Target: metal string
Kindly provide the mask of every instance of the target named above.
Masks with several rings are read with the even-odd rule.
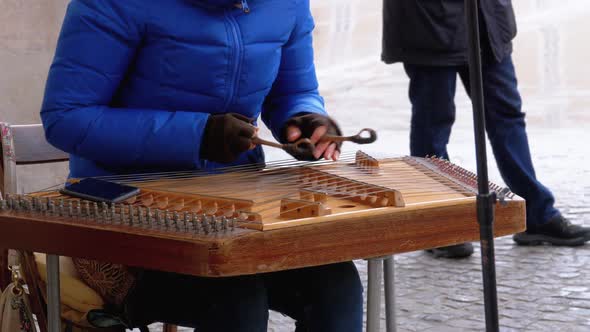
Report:
[[[312,170],[307,174],[296,174],[264,182],[265,185],[282,184],[272,188],[278,190],[300,183],[297,190],[290,192],[277,198],[275,192],[258,199],[273,196],[274,200],[256,202],[261,205],[294,195],[301,189],[313,190],[317,188],[327,194],[342,194],[343,189],[350,190],[363,187],[364,193],[340,196],[338,197],[343,199],[365,195],[373,195],[392,190],[377,184],[362,182],[361,179],[377,176],[379,180],[399,179],[393,184],[400,187],[392,188],[398,190],[408,184],[412,190],[419,190],[423,188],[432,189],[426,193],[445,193],[445,191],[433,191],[433,183],[426,186],[416,186],[416,181],[399,181],[400,177],[414,174],[423,175],[426,170],[440,180],[441,176],[427,169],[417,171],[416,166],[405,163],[393,164],[383,163],[388,160],[393,161],[402,159],[391,159],[381,160],[382,164],[379,168],[368,167],[354,164],[343,164],[351,156],[344,156],[340,161],[300,162],[292,160],[286,160],[268,163],[269,167],[263,170],[259,170],[259,165],[244,165],[222,168],[221,171],[228,171],[237,170],[238,172],[216,174],[203,170],[197,170],[182,172],[167,172],[98,177],[97,178],[130,182],[138,180],[143,183],[168,180],[172,181],[181,179],[196,178],[208,175],[212,178],[219,176],[222,184],[232,182],[246,184],[250,178],[293,171],[289,169],[328,164],[332,166],[326,170]],[[301,184],[302,177],[314,178],[323,177],[314,181]],[[241,193],[259,192],[258,188],[253,190],[242,190]],[[225,193],[233,189],[212,191],[214,193]],[[440,187],[448,189],[449,184],[437,183]],[[415,196],[421,193],[413,191],[406,194]],[[395,175],[390,175],[385,172],[386,167],[388,171],[395,171]],[[257,211],[259,213],[276,207],[270,207]],[[358,178],[349,179],[345,177],[351,174]],[[229,203],[217,208],[220,210],[233,203]],[[335,181],[334,176],[345,178]],[[321,185],[324,183],[329,184],[328,188]],[[371,170],[368,174],[362,170]],[[318,204],[311,201],[309,205]],[[139,180],[145,177],[149,180]],[[457,190],[447,192],[457,193]],[[219,169],[212,172],[219,172]],[[463,191],[467,191],[458,186]],[[210,196],[211,192],[206,193]]]

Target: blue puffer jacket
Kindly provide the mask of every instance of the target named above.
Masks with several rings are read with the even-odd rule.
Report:
[[[214,168],[221,165],[199,159],[202,135],[209,114],[234,112],[256,119],[261,114],[264,122],[273,132],[276,138],[287,119],[300,112],[325,113],[322,99],[319,95],[313,60],[312,39],[313,22],[307,0],[241,0],[242,8],[237,7],[234,0],[72,0],[68,8],[48,78],[41,114],[48,142],[71,154],[70,168],[71,176],[79,177],[131,172]],[[235,164],[261,162],[264,157],[260,148],[243,154]]]

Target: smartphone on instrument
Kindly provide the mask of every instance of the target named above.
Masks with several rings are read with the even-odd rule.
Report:
[[[123,201],[132,197],[140,192],[140,189],[136,187],[98,179],[92,178],[86,178],[77,182],[67,185],[62,190],[61,188],[60,193],[93,201],[112,203],[117,203]]]

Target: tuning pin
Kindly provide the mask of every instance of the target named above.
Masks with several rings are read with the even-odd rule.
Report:
[[[76,209],[76,213],[77,213],[79,218],[83,218],[86,217],[85,209],[84,205],[84,201],[82,200],[78,200],[80,201],[77,201]]]
[[[213,217],[214,221],[215,232],[219,232],[222,231],[222,217]]]
[[[161,221],[161,217],[159,211],[159,209],[155,209],[153,213],[154,219],[152,223],[152,226],[157,227],[159,227]]]
[[[118,210],[119,212],[117,217],[116,218],[117,222],[115,222],[119,225],[120,224],[125,224],[127,219],[127,214],[124,207],[124,204],[112,204],[115,205],[115,211]]]
[[[12,210],[18,211],[20,209],[19,202],[17,196],[18,195],[11,195],[10,198],[10,203]]]
[[[5,203],[8,210],[12,210],[13,208],[13,199],[12,195],[8,194],[6,194],[6,196]]]
[[[102,218],[105,223],[110,223],[113,221],[109,219],[109,217],[108,206],[106,202],[102,202],[101,204],[101,208]]]
[[[109,217],[109,207],[106,202],[101,202],[99,207],[98,208],[100,211],[100,215],[102,219],[102,220],[105,224],[109,224],[112,222]]]
[[[173,223],[172,228],[178,231],[179,229],[180,231],[180,214],[176,211],[174,211],[172,215],[172,221]]]
[[[62,197],[59,201],[58,206],[58,215],[60,216],[64,216],[65,212],[64,200]]]
[[[152,220],[152,216],[151,209],[148,207],[146,207],[145,210],[145,214],[144,225],[148,227],[151,227]]]
[[[18,196],[19,195],[16,195],[11,197],[12,199],[12,209],[16,211],[19,211],[20,209],[20,202]]]
[[[39,212],[44,214],[46,209],[46,204],[44,202],[43,198],[39,197],[38,197],[36,202],[37,206],[36,210]]]
[[[161,228],[163,226],[161,226],[163,222],[162,219],[161,212],[159,209],[155,209],[154,214],[154,219],[152,222],[152,228],[157,229]]]
[[[151,221],[152,217],[151,213],[151,209],[148,207],[149,208],[145,208],[143,225],[146,227],[150,227],[151,225]]]
[[[173,227],[173,222],[171,216],[171,214],[169,210],[165,210],[165,225],[167,229],[172,229]]]
[[[179,221],[180,217],[178,213],[179,212],[173,211],[170,212],[170,217],[169,222],[170,220],[169,229],[173,231],[174,231],[178,230],[179,226]]]
[[[21,209],[20,200],[20,195],[15,195],[12,202],[13,210],[18,211],[22,210]]]
[[[200,217],[200,222],[201,230],[204,232],[202,233],[208,234],[210,231],[210,226],[208,222],[208,216],[205,214],[201,214]]]
[[[88,218],[91,216],[90,203],[89,201],[84,201],[84,213],[85,217],[89,217]]]
[[[148,207],[146,210],[146,219],[147,225],[152,228],[153,228],[154,225],[152,223],[152,215],[151,208]]]
[[[163,219],[162,223],[162,227],[165,229],[167,229],[170,222],[170,217],[168,213],[168,210],[163,210],[163,215],[162,219]]]
[[[84,217],[83,216],[82,207],[82,201],[77,201],[75,213],[78,218]]]
[[[100,218],[99,213],[98,205],[96,202],[92,202],[90,210],[89,218],[91,218],[95,223],[99,223],[101,222],[99,218]]]
[[[135,209],[133,205],[129,205],[130,224],[132,226],[133,226],[137,224],[137,218],[135,216]]]
[[[189,213],[185,211],[181,216],[180,226],[180,230],[183,232],[187,232],[189,231],[190,219],[190,215]]]
[[[117,210],[117,205],[116,203],[112,203],[109,208],[109,218],[113,224],[117,224],[119,223],[119,219],[117,216],[116,208]]]
[[[127,217],[125,221],[127,225],[132,225],[133,223],[133,215],[131,207],[131,205],[123,204],[122,205],[126,211],[126,215]]]
[[[31,209],[31,205],[29,201],[29,200],[24,197],[20,197],[20,194],[15,204],[19,210],[28,211],[32,210]]]
[[[211,215],[208,216],[208,221],[209,229],[210,233],[213,233],[217,231],[216,228],[216,217]]]
[[[24,199],[24,197],[21,197],[20,200],[21,209],[24,211],[29,211],[28,200]]]
[[[134,209],[133,205],[129,204],[128,206],[127,204],[127,209],[129,209],[129,226],[133,226],[133,225],[137,224],[137,219],[135,216],[135,207]]]
[[[19,195],[19,201],[21,209],[25,211],[28,211],[28,201],[25,197],[24,195]]]
[[[72,201],[68,201],[67,208],[67,215],[68,217],[72,217],[73,215],[73,205]]]
[[[221,230],[225,232],[226,231],[228,230],[228,221],[226,217],[224,216],[222,217],[221,226]]]
[[[46,204],[44,199],[40,197],[37,200],[37,211],[40,213],[45,214],[46,212]]]
[[[237,218],[234,217],[230,219],[230,229],[232,232],[235,228],[237,222]]]
[[[11,200],[7,195],[6,199],[4,199],[0,200],[0,208],[3,210],[12,210],[12,204]]]
[[[191,213],[191,220],[190,227],[192,227],[192,232],[196,234],[199,233],[198,215],[195,213]]]
[[[182,216],[182,218],[179,225],[181,231],[182,231],[186,232],[188,229],[189,217],[189,213],[185,211]]]
[[[47,206],[45,200],[41,198],[39,198],[38,201],[38,210],[41,214],[45,215],[47,212]]]
[[[185,212],[184,215],[184,231],[187,233],[192,233],[193,231],[193,222],[192,217],[193,217],[192,213],[189,212]]]
[[[164,210],[163,213],[163,220],[164,218],[163,226],[166,230],[167,229],[170,227],[171,222],[171,218],[169,214],[169,210]]]
[[[21,199],[20,195],[16,194],[14,200],[14,209],[18,211],[22,210]]]
[[[125,209],[124,204],[119,204],[119,215],[118,224],[125,224],[127,219],[127,215]]]
[[[54,200],[50,198],[48,198],[48,204],[47,202],[48,208],[48,213],[52,215],[53,216],[57,216],[57,207]]]
[[[93,202],[92,205],[93,215],[93,219],[97,222],[99,222],[99,208],[97,202]]]
[[[139,225],[144,225],[145,221],[145,219],[143,213],[143,208],[140,206],[138,206],[138,213]]]
[[[179,230],[180,225],[180,220],[179,213],[176,211],[174,211],[173,214],[173,225],[170,225],[177,230]]]
[[[211,232],[215,233],[218,232],[218,227],[217,218],[214,216],[210,216],[209,220]]]
[[[155,214],[156,220],[156,224],[158,227],[162,227],[163,225],[163,221],[160,209],[156,209]]]
[[[203,215],[202,217],[202,221],[201,222],[203,230],[205,234],[209,234],[211,230],[209,222],[207,215]]]

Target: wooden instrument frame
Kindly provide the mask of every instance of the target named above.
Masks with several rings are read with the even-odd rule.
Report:
[[[364,259],[420,250],[479,240],[479,228],[477,223],[475,195],[445,199],[430,199],[425,202],[404,203],[405,206],[387,206],[300,218],[272,224],[263,230],[259,228],[241,228],[207,235],[171,232],[157,229],[140,229],[126,225],[100,224],[24,211],[0,211],[0,242],[12,248],[99,260],[139,267],[200,276],[219,277],[263,273],[360,259]],[[525,231],[525,201],[514,195],[495,205],[495,236],[502,236]],[[357,159],[357,163],[370,166],[372,161]],[[454,181],[462,185],[470,185],[464,181],[457,181],[449,177],[448,181]]]

